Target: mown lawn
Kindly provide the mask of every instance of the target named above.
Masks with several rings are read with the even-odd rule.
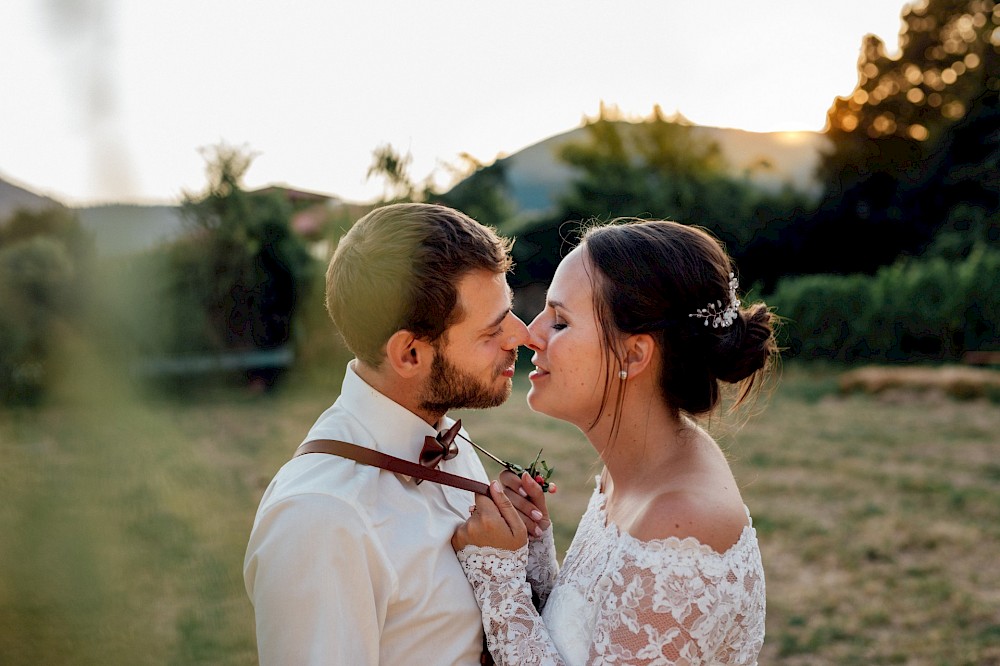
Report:
[[[46,408],[0,412],[0,664],[255,664],[252,610],[242,587],[242,556],[257,502],[272,473],[287,459],[315,417],[336,397],[341,369],[293,378],[263,397],[220,386],[189,389],[172,397],[141,391],[98,360],[79,353],[65,387]],[[935,393],[839,396],[833,371],[786,367],[778,389],[745,426],[719,418],[711,426],[729,454],[758,529],[767,574],[768,620],[762,665],[849,664],[1000,665],[1000,456],[1000,407],[995,402],[951,400]],[[566,549],[599,470],[594,453],[578,430],[527,410],[522,371],[513,397],[503,408],[459,414],[479,442],[507,459],[529,462],[542,446],[560,488],[550,502],[561,550]]]

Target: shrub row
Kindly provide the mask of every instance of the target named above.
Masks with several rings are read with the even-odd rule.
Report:
[[[951,261],[941,258],[902,260],[871,275],[813,275],[782,279],[766,300],[784,320],[782,327],[782,342],[787,348],[785,357],[819,358],[843,362],[957,361],[969,350],[1000,350],[1000,249],[979,246],[962,261]]]

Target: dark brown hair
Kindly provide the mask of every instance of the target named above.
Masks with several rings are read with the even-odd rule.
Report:
[[[404,203],[378,207],[360,219],[340,241],[326,272],[326,303],[329,314],[346,345],[358,359],[377,368],[384,357],[384,347],[389,338],[398,330],[409,330],[421,339],[435,343],[452,324],[461,320],[463,314],[458,306],[457,284],[470,270],[481,269],[497,273],[510,271],[512,264],[510,253],[512,242],[457,210],[434,204]]]
[[[729,283],[733,265],[720,243],[707,230],[670,221],[620,218],[605,224],[590,226],[582,236],[586,262],[593,270],[595,309],[604,340],[609,368],[614,361],[622,369],[622,360],[614,352],[620,335],[647,333],[653,337],[662,355],[659,384],[663,398],[676,415],[681,411],[697,416],[714,410],[720,399],[719,382],[742,383],[734,407],[741,403],[768,368],[769,360],[775,358],[778,350],[774,332],[777,318],[763,302],[739,308],[735,321],[727,327],[704,326],[705,320],[688,316],[711,303],[729,304]],[[610,398],[612,371],[605,387],[604,405]],[[620,408],[625,382],[619,383],[616,414]]]

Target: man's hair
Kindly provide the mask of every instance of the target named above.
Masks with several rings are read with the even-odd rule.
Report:
[[[326,272],[326,306],[337,330],[352,353],[364,363],[378,368],[384,358],[386,341],[398,330],[408,330],[420,339],[435,343],[448,328],[463,318],[458,302],[458,283],[472,270],[481,269],[496,273],[505,273],[511,269],[511,240],[500,237],[494,230],[451,208],[433,204],[405,203],[379,207],[362,217],[340,241]]]

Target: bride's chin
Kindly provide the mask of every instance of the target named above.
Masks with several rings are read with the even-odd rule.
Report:
[[[537,389],[532,388],[527,395],[526,400],[529,407],[534,412],[547,415],[551,415],[548,410],[545,409],[543,401],[538,394]]]

